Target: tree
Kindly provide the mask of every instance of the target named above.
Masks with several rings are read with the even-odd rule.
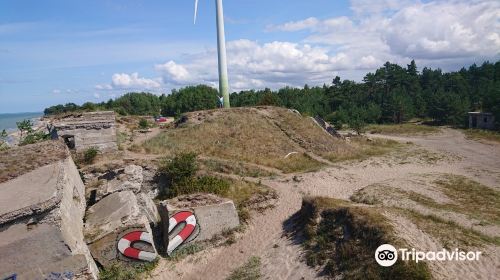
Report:
[[[31,120],[25,119],[25,120],[18,122],[16,122],[17,127],[20,132],[20,136],[21,140],[23,138],[23,134],[28,134],[32,132],[33,130],[32,128],[33,124]]]
[[[0,151],[8,148],[7,144],[6,144],[7,142],[8,134],[6,130],[4,128],[0,134]]]

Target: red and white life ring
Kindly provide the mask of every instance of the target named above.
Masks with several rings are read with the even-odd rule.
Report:
[[[158,254],[144,251],[131,247],[134,242],[141,241],[146,242],[150,244],[153,244],[152,238],[150,234],[146,232],[139,231],[135,231],[129,233],[125,235],[119,240],[118,244],[118,248],[119,252],[129,258],[141,260],[150,262],[155,260]]]
[[[167,251],[168,256],[180,245],[187,239],[192,235],[196,228],[197,223],[195,215],[189,211],[183,211],[175,214],[169,219],[169,232],[171,232],[178,224],[182,223],[186,223],[185,227],[171,240],[169,241]]]

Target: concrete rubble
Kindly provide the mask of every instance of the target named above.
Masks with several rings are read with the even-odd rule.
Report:
[[[122,255],[117,249],[117,243],[125,234],[135,231],[147,232],[151,236],[153,236],[149,218],[146,213],[155,211],[153,207],[146,212],[140,206],[136,195],[131,191],[120,191],[107,196],[97,203],[89,208],[87,212],[85,228],[85,237],[94,258],[102,265],[106,267],[117,261],[121,261],[127,263],[132,263],[138,261]],[[156,254],[156,249],[154,244],[142,244],[143,251],[151,252]],[[148,213],[153,216],[155,214]]]
[[[44,279],[55,273],[68,273],[75,279],[97,279],[98,269],[83,238],[83,219],[86,206],[84,194],[85,190],[74,162],[68,154],[67,158],[37,168],[16,178],[0,184],[0,280],[16,273],[18,279]]]
[[[162,220],[163,232],[163,242],[167,248],[168,240],[172,238],[172,232],[168,233],[169,223],[169,219],[176,213],[180,211],[191,211],[195,215],[199,230],[194,241],[196,242],[209,240],[226,231],[234,229],[238,227],[240,223],[237,211],[233,201],[210,194],[193,194],[179,197],[161,202],[158,208]]]

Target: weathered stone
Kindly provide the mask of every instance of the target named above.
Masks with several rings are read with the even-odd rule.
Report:
[[[193,241],[202,241],[209,240],[225,231],[239,227],[239,218],[233,201],[215,196],[210,194],[197,194],[195,195],[182,196],[171,200],[167,200],[160,203],[159,211],[162,220],[163,232],[163,242],[167,247],[169,238],[172,238],[172,234],[168,232],[169,224],[169,218],[179,211],[190,211],[194,213],[199,229],[199,233]]]
[[[95,200],[98,201],[104,197],[110,194],[117,192],[129,190],[135,193],[139,193],[141,191],[143,180],[143,169],[141,166],[133,165],[129,165],[123,169],[113,170],[106,173],[98,177],[99,181],[96,188],[94,189],[96,192]],[[92,178],[94,182],[97,182],[96,178]],[[90,188],[86,191],[92,191]]]
[[[123,191],[109,195],[88,209],[85,227],[85,236],[93,256],[102,266],[107,266],[118,260],[125,262],[136,262],[137,260],[131,259],[124,256],[117,250],[118,241],[125,235],[133,231],[139,231],[146,232],[152,237],[152,233],[148,218],[141,209],[135,195],[132,191]],[[156,250],[153,244],[144,243],[142,249],[156,254]]]
[[[74,275],[77,279],[97,279],[98,270],[83,239],[83,219],[85,207],[84,185],[72,160],[70,156],[63,160],[43,166],[0,185],[0,280],[14,273],[21,279],[36,279],[49,277],[50,272],[59,273],[67,272]]]
[[[161,221],[157,207],[154,202],[152,198],[146,194],[141,192],[137,195],[138,201],[141,211],[145,214],[151,224],[152,223],[156,225]]]
[[[103,151],[116,151],[117,149],[116,131],[115,124],[115,113],[111,111],[107,112],[96,112],[73,114],[52,120],[53,129],[51,133],[53,138],[63,138],[69,147],[78,151],[83,151],[91,147],[96,147]]]

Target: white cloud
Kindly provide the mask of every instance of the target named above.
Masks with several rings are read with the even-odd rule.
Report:
[[[300,26],[309,30],[310,34],[304,41],[313,44],[329,45],[333,49],[344,52],[351,61],[358,61],[358,69],[366,67],[371,68],[379,62],[390,61],[400,63],[413,59],[426,64],[437,64],[442,67],[459,63],[468,63],[481,62],[486,59],[498,60],[500,52],[500,2],[491,0],[475,1],[453,0],[428,2],[424,4],[417,1],[398,1],[388,0],[384,1],[352,0],[350,9],[364,16],[355,18],[339,17],[316,22],[314,25],[306,26],[300,21],[295,23],[289,22],[274,28],[285,32],[288,26]]]
[[[419,66],[441,67],[445,70],[456,70],[457,66],[463,66],[488,59],[493,61],[500,58],[500,2],[492,0],[447,0],[424,3],[408,0],[352,0],[350,5],[355,14],[350,17],[344,16],[321,20],[314,17],[278,25],[270,25],[265,30],[271,32],[306,32],[306,37],[300,42],[275,41],[262,43],[255,41],[243,39],[227,42],[229,79],[231,90],[235,91],[265,87],[276,88],[286,86],[319,85],[330,82],[333,76],[339,75],[343,78],[360,80],[367,71],[372,71],[389,61],[404,65],[414,58]],[[169,88],[202,83],[217,87],[218,81],[216,49],[209,49],[184,58],[182,63],[172,60],[154,66],[162,77],[153,79],[139,78],[138,74],[114,74],[110,88]],[[105,84],[100,89],[109,89]]]
[[[292,22],[290,22],[280,25],[271,25],[266,28],[269,31],[285,31],[290,32],[297,31],[314,28],[319,22],[318,18],[313,17],[311,17],[304,20]]]
[[[171,80],[177,82],[186,82],[190,80],[190,76],[189,73],[185,67],[181,65],[176,64],[174,61],[169,61],[164,64],[161,64],[155,65],[155,69],[163,73],[166,80]]]
[[[96,84],[95,89],[100,90],[110,90],[114,88],[111,85],[107,84],[100,84],[102,85],[97,85]]]
[[[52,93],[57,94],[61,93],[61,90],[57,89],[54,89],[52,92]]]
[[[150,79],[144,78],[139,77],[138,72],[130,74],[122,73],[117,73],[112,76],[112,82],[111,84],[112,88],[129,89],[156,89],[161,87],[161,83],[157,80]]]
[[[93,95],[95,99],[100,99],[101,97],[99,93],[94,93]]]

